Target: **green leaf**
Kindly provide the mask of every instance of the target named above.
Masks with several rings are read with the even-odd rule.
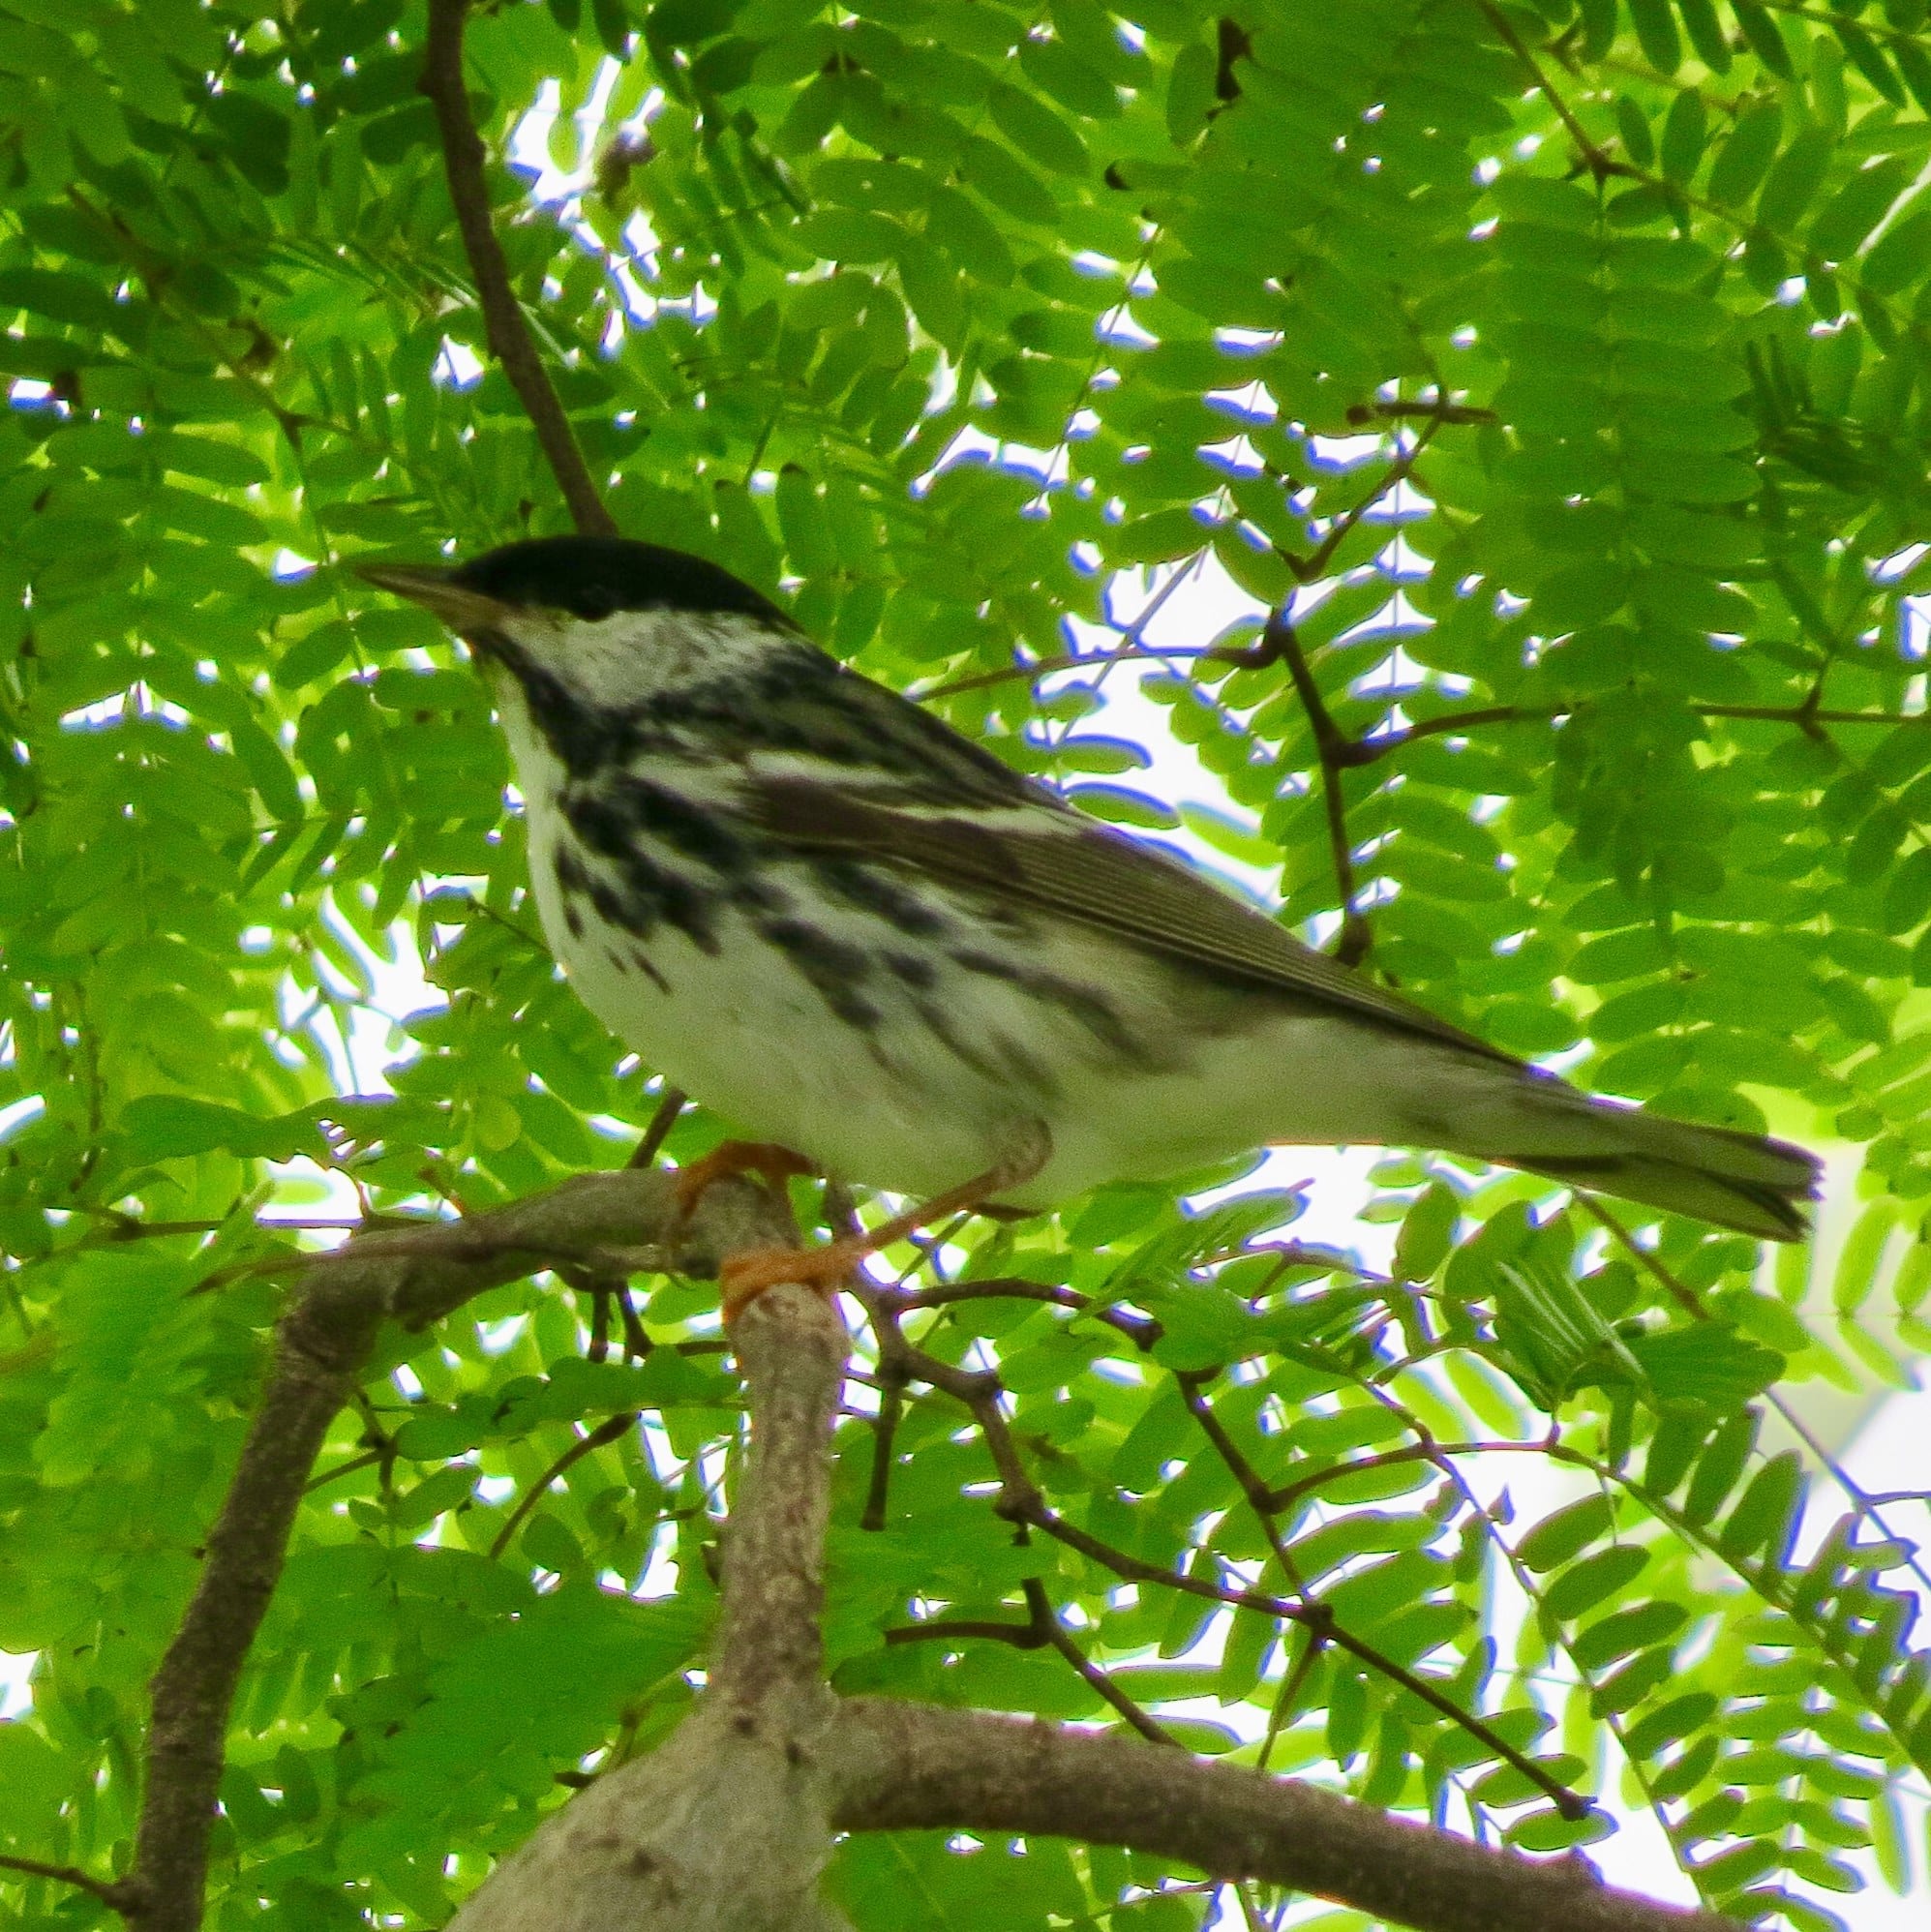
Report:
[[[1712,0],[1676,0],[1676,7],[1682,17],[1684,27],[1699,57],[1718,75],[1727,74],[1731,66],[1732,52],[1723,22]]]
[[[1578,1618],[1603,1599],[1625,1586],[1647,1566],[1649,1551],[1634,1545],[1619,1545],[1599,1552],[1568,1567],[1544,1592],[1542,1605],[1551,1615],[1566,1620]]]
[[[1645,58],[1661,74],[1674,75],[1681,61],[1681,49],[1675,19],[1669,0],[1628,0],[1630,15]]]
[[[1639,1368],[1651,1394],[1659,1404],[1684,1403],[1722,1412],[1735,1411],[1778,1378],[1786,1365],[1782,1354],[1745,1339],[1727,1323],[1702,1323],[1691,1326],[1655,1331],[1630,1338],[1626,1344],[1630,1357]]]
[[[1035,95],[998,80],[988,93],[987,106],[997,128],[1015,148],[1049,172],[1081,178],[1090,172],[1091,160],[1084,140],[1069,123]]]
[[[244,1157],[287,1161],[301,1153],[320,1158],[326,1150],[314,1121],[301,1114],[263,1119],[219,1103],[174,1095],[149,1095],[131,1102],[121,1115],[120,1126],[133,1158],[142,1161],[189,1157],[220,1149]]]
[[[1755,1410],[1744,1409],[1725,1420],[1698,1461],[1683,1506],[1683,1514],[1692,1524],[1706,1524],[1717,1513],[1743,1471],[1756,1435],[1758,1417]]]
[[[1774,1457],[1760,1469],[1725,1523],[1718,1543],[1726,1555],[1735,1557],[1764,1553],[1769,1562],[1780,1567],[1787,1563],[1801,1515],[1806,1481],[1800,1453],[1790,1449]]]
[[[1589,1544],[1611,1533],[1614,1524],[1614,1502],[1606,1495],[1593,1495],[1567,1506],[1538,1524],[1517,1546],[1518,1556],[1529,1569],[1541,1573],[1555,1569],[1570,1561]]]
[[[346,660],[355,646],[355,635],[352,626],[343,619],[330,619],[299,639],[279,658],[273,674],[276,684],[284,690],[295,690],[324,679]]]
[[[1732,0],[1738,23],[1758,57],[1769,71],[1786,79],[1794,75],[1792,57],[1775,19],[1758,0]]]
[[[1810,128],[1798,133],[1770,169],[1757,202],[1758,220],[1770,230],[1786,232],[1792,229],[1819,191],[1827,172],[1833,150],[1830,136],[1824,129]]]
[[[1018,43],[1021,70],[1045,93],[1077,116],[1104,119],[1119,117],[1122,108],[1116,92],[1103,75],[1058,42],[1027,38]]]
[[[1706,129],[1701,95],[1693,90],[1685,90],[1676,96],[1666,119],[1659,151],[1664,172],[1672,180],[1686,185],[1696,173],[1705,149]]]
[[[1443,1182],[1435,1181],[1417,1198],[1405,1216],[1396,1249],[1396,1274],[1404,1281],[1417,1282],[1430,1280],[1448,1254],[1461,1213],[1461,1200]]]
[[[1166,101],[1166,127],[1172,142],[1181,149],[1189,148],[1206,126],[1215,103],[1216,61],[1212,52],[1199,42],[1191,42],[1176,52],[1169,79]]]
[[[1931,208],[1909,214],[1886,228],[1863,259],[1859,279],[1864,288],[1874,295],[1895,294],[1914,283],[1931,267]]]
[[[1705,183],[1705,192],[1711,199],[1727,207],[1747,201],[1769,168],[1777,151],[1783,125],[1783,111],[1775,101],[1756,103],[1739,114],[1731,133],[1720,149]]]

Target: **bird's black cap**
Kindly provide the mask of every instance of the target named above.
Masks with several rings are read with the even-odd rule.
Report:
[[[740,615],[790,628],[791,620],[765,596],[711,561],[664,547],[621,538],[564,535],[521,541],[498,547],[455,568],[448,582],[509,605],[564,611],[587,620],[599,620],[620,611],[681,611],[707,615]]]

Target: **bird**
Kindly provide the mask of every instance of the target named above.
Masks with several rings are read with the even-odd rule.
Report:
[[[1169,852],[1093,818],[914,702],[824,652],[773,601],[710,560],[626,537],[553,536],[517,540],[454,565],[361,564],[368,582],[425,607],[466,643],[490,685],[524,800],[531,889],[552,951],[586,1006],[649,1067],[747,1133],[743,1163],[821,1173],[921,1201],[893,1231],[966,1205],[1041,1211],[1107,1183],[1160,1181],[1269,1145],[1367,1143],[1440,1150],[1780,1242],[1802,1239],[1820,1165],[1797,1146],[1594,1098],[1495,1047],[1322,952]],[[739,1307],[795,1255],[739,1276]]]

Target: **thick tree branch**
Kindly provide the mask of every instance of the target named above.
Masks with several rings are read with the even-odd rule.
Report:
[[[816,1293],[787,1285],[770,1290],[739,1319],[732,1336],[748,1386],[753,1436],[727,1536],[723,1623],[708,1696],[664,1746],[595,1780],[470,1897],[451,1932],[589,1932],[621,1923],[635,1932],[840,1932],[842,1921],[817,1899],[817,1879],[836,1830],[933,1825],[1051,1833],[1132,1846],[1222,1875],[1289,1884],[1431,1932],[1512,1932],[1555,1923],[1588,1932],[1657,1932],[1721,1924],[1602,1888],[1581,1860],[1537,1864],[1347,1802],[1330,1793],[1140,1743],[909,1706],[836,1700],[821,1680],[822,1546],[828,1515],[829,1443],[847,1343],[834,1309]],[[631,1170],[593,1175],[470,1221],[374,1232],[306,1263],[244,1459],[210,1543],[202,1581],[160,1675],[136,1871],[99,1893],[144,1928],[194,1932],[231,1691],[269,1593],[315,1449],[388,1318],[418,1329],[556,1254],[610,1269],[625,1253],[706,1274],[723,1253],[796,1239],[781,1202],[745,1183],[719,1183],[683,1225],[670,1175]],[[997,1377],[950,1367],[903,1340],[890,1299],[869,1292],[888,1372],[937,1386],[972,1406],[1008,1487],[1007,1510],[1120,1568],[1120,1555],[1071,1532],[1032,1491],[999,1405]],[[1041,1587],[1033,1588],[1028,1626],[952,1632],[1059,1649],[1102,1696],[1114,1688],[1058,1626]],[[1323,1642],[1346,1639],[1296,1603],[1202,1584],[1202,1592],[1318,1624]],[[1162,1573],[1142,1579],[1188,1588],[1195,1581]]]
[[[726,1555],[722,1626],[710,1680],[711,1693],[739,1714],[755,1711],[780,1694],[817,1687],[822,1662],[823,1547],[830,1515],[829,1438],[843,1377],[848,1339],[834,1302],[788,1287],[779,1299],[762,1295],[734,1326],[739,1366],[745,1378],[753,1422],[748,1458],[733,1507]]]
[[[430,0],[425,66],[418,87],[435,107],[451,198],[475,283],[489,346],[521,401],[580,533],[610,536],[618,533],[540,357],[511,284],[503,252],[494,229],[484,167],[487,153],[472,122],[463,76],[463,35],[469,0]]]
[[[823,1541],[829,1515],[829,1437],[844,1366],[846,1336],[833,1305],[803,1287],[784,1285],[765,1292],[735,1323],[734,1336],[753,1415],[751,1448],[735,1498],[725,1554],[723,1620],[708,1693],[690,1718],[659,1748],[598,1778],[498,1869],[458,1913],[450,1932],[839,1932],[843,1922],[816,1899],[817,1875],[830,1851],[834,1794],[829,1753],[840,1707],[819,1676]]]
[[[1562,1932],[1732,1932],[1733,1920],[1674,1908],[1605,1887],[1584,1858],[1535,1860],[1396,1818],[1312,1785],[1149,1746],[1115,1735],[1079,1733],[1033,1722],[860,1698],[842,1707],[840,1751],[851,1764],[833,1823],[851,1830],[944,1827],[1054,1836],[1130,1847],[1189,1863],[1217,1878],[1252,1877],[1337,1901],[1421,1932],[1504,1932],[1504,1928],[1562,1928]]]

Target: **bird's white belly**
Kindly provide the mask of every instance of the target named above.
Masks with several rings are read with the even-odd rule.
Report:
[[[552,828],[531,822],[531,876],[546,933],[575,990],[591,1011],[650,1067],[749,1137],[794,1147],[843,1179],[906,1192],[933,1192],[983,1170],[1003,1157],[1026,1109],[936,1041],[905,1003],[887,1004],[877,1025],[862,1031],[836,1017],[820,991],[736,910],[723,913],[712,951],[666,924],[637,940],[579,912],[580,930],[572,930],[556,877]],[[996,985],[952,1020],[955,1037],[970,1042],[1024,1036],[1030,1021],[1012,989]]]

